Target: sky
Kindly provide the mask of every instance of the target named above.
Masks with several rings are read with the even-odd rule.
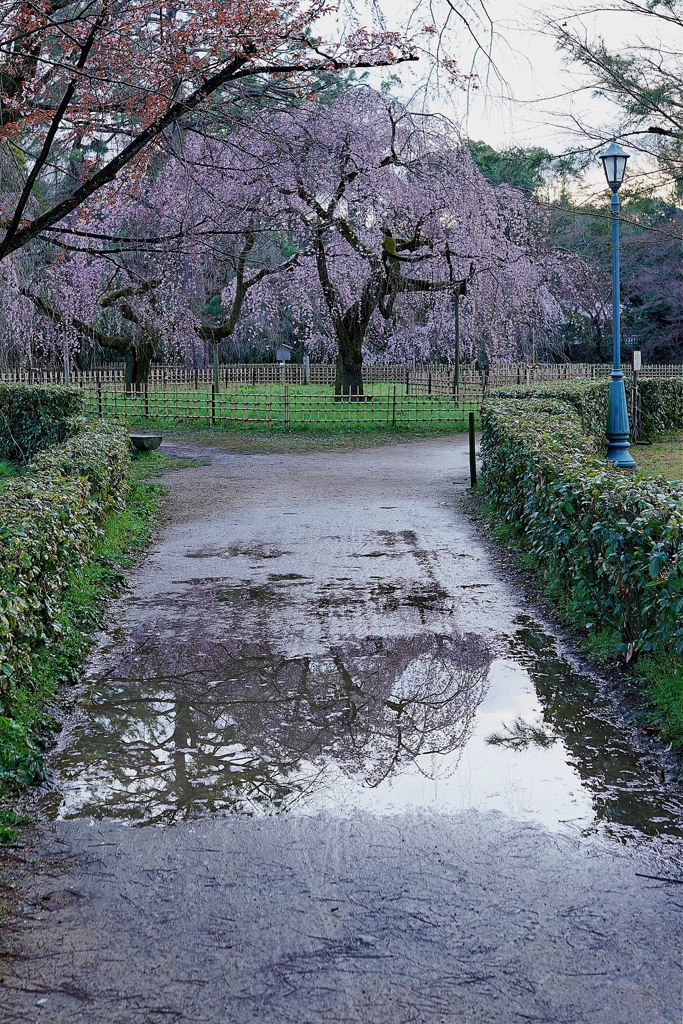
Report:
[[[448,47],[465,73],[475,68],[479,76],[479,89],[429,96],[428,105],[451,116],[471,139],[485,141],[497,149],[519,146],[540,146],[556,153],[595,144],[597,137],[608,141],[620,122],[619,112],[608,100],[595,96],[583,71],[559,52],[543,21],[552,16],[578,27],[592,38],[603,35],[610,49],[617,52],[642,40],[655,43],[650,20],[604,10],[615,0],[603,0],[600,11],[584,14],[588,1],[568,0],[564,3],[545,3],[540,0],[455,0],[461,11],[480,11],[483,2],[494,28],[490,39],[485,18],[471,21],[479,42],[491,45],[492,60],[490,64],[460,21]],[[438,27],[446,12],[448,0],[377,0],[391,28],[404,25],[411,8],[421,2],[412,23],[415,29],[431,21]],[[413,102],[426,73],[426,60],[397,68],[403,83],[399,98]],[[586,174],[588,190],[605,188],[602,170],[596,155],[595,167]],[[647,172],[647,160],[634,154],[629,170]],[[371,83],[377,86],[388,71],[371,75]],[[340,7],[340,19],[344,17],[344,6]]]

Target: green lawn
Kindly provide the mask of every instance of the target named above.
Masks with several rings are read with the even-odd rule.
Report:
[[[208,388],[149,388],[147,392],[128,393],[104,389],[99,394],[93,390],[86,392],[87,410],[90,415],[112,417],[127,421],[134,425],[153,425],[166,428],[179,424],[197,426],[219,425],[228,428],[317,432],[354,430],[373,431],[392,430],[431,433],[466,429],[469,411],[478,412],[480,402],[478,394],[461,392],[457,403],[451,395],[405,394],[405,384],[378,384],[371,387],[363,400],[337,399],[332,387],[296,385],[228,386],[213,396]]]
[[[683,481],[683,434],[675,434],[666,438],[658,440],[651,445],[633,445],[632,450],[639,470],[648,476],[663,476],[670,480]]]

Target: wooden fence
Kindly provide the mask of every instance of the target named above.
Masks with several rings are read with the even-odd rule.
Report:
[[[493,364],[485,376],[472,365],[461,367],[460,378],[462,385],[472,384],[498,386],[580,378],[594,379],[609,377],[612,365],[576,363],[552,364],[518,364]],[[363,380],[367,383],[389,383],[407,386],[432,388],[452,391],[454,372],[452,366],[434,364],[414,367],[398,365],[364,365]],[[220,385],[238,384],[256,386],[271,384],[304,384],[304,367],[300,364],[271,364],[222,364],[219,369]],[[197,389],[210,386],[214,378],[212,368],[194,369],[172,365],[152,365],[147,386],[183,386]],[[79,386],[124,381],[123,364],[111,364],[91,371],[71,371],[70,382]],[[64,373],[52,370],[18,369],[0,372],[0,381],[21,381],[33,383],[64,383]],[[336,372],[335,364],[310,364],[309,384],[332,386]],[[671,377],[683,376],[683,365],[653,365],[643,365],[641,376]],[[630,376],[630,367],[624,366],[624,374]]]
[[[484,392],[480,385],[462,385],[456,392],[415,387],[388,383],[366,384],[363,395],[335,395],[332,388],[319,385],[265,385],[256,388],[244,385],[229,385],[218,391],[212,385],[193,387],[185,385],[147,385],[141,389],[127,390],[117,382],[104,381],[83,387],[87,415],[132,423],[169,425],[181,423],[199,425],[224,425],[292,429],[386,428],[409,429],[425,428],[442,429],[465,429],[469,411],[479,412]]]

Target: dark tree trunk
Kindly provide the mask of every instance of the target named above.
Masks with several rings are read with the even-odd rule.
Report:
[[[347,331],[340,337],[341,332],[338,332],[338,353],[336,365],[335,391],[336,395],[358,396],[363,394],[362,365],[362,337],[349,337]]]
[[[143,343],[136,346],[132,346],[125,352],[125,382],[127,388],[146,384],[148,382],[150,367],[154,352],[154,347],[148,344]]]
[[[341,317],[333,317],[338,346],[337,368],[335,384],[335,394],[356,397],[363,395],[362,365],[363,361],[362,351],[363,341],[372,315],[380,301],[382,282],[377,274],[372,274],[364,287],[360,298],[348,308]]]

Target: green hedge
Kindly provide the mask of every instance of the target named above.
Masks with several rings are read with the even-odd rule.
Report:
[[[625,649],[648,651],[674,650],[683,655],[683,485],[621,472],[596,453],[597,423],[604,438],[606,387],[601,381],[540,388],[530,387],[492,392],[484,408],[481,451],[484,486],[506,523],[523,534],[548,578],[561,582],[568,601],[592,621],[596,629],[613,628],[619,631]],[[683,381],[649,381],[642,394],[651,422],[657,422],[664,431],[683,426]]]
[[[551,409],[558,400],[568,404],[579,416],[584,433],[601,448],[605,443],[605,428],[607,417],[610,381],[606,378],[598,380],[581,380],[494,389],[490,397],[514,399],[526,405],[533,400],[535,408],[541,410],[546,402]],[[662,379],[654,378],[641,378],[639,384],[643,428],[646,434],[654,436],[661,435],[680,428],[683,423],[683,378]],[[630,385],[627,381],[627,395],[630,410]]]
[[[57,600],[73,568],[87,561],[99,532],[102,520],[109,511],[122,507],[125,496],[130,456],[127,432],[118,426],[97,422],[87,426],[81,422],[79,432],[63,443],[54,445],[39,455],[23,475],[9,479],[0,491],[0,676],[3,692],[30,676],[30,655],[35,646],[48,638],[54,621]]]
[[[32,385],[20,383],[0,383],[0,458],[24,462],[28,461],[39,451],[57,442],[61,442],[73,432],[69,421],[83,414],[83,396],[79,388],[54,385]]]

